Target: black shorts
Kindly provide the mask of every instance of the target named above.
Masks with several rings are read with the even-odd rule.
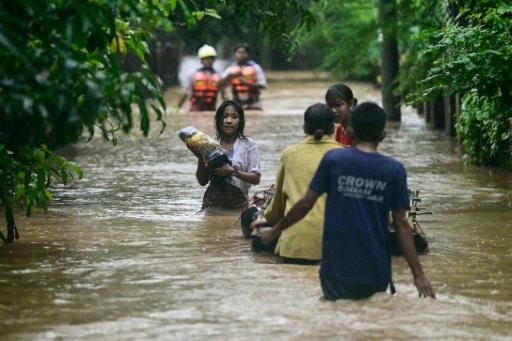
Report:
[[[346,283],[328,278],[320,276],[321,285],[324,296],[326,300],[333,301],[339,299],[351,299],[355,300],[362,299],[366,299],[376,293],[381,292],[385,292],[387,288],[388,284],[373,285],[363,284]]]

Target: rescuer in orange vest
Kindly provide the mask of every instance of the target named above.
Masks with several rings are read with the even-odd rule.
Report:
[[[217,55],[216,51],[212,46],[205,44],[198,51],[198,57],[201,61],[202,67],[196,70],[187,80],[182,93],[177,104],[173,107],[172,112],[177,113],[185,101],[190,95],[191,101],[190,111],[216,111],[217,94],[220,90],[223,101],[227,98],[225,87],[221,90],[220,83],[220,74],[213,68],[213,64]]]
[[[260,100],[260,90],[267,88],[267,83],[262,67],[252,60],[249,60],[250,50],[249,45],[240,43],[236,45],[234,49],[234,54],[236,61],[231,64],[222,74],[221,81],[222,86],[229,83],[232,87],[232,92],[233,100],[241,104],[244,110],[262,110],[262,104]]]

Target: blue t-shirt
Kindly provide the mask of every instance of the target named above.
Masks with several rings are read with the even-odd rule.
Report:
[[[347,283],[376,285],[389,283],[391,279],[391,259],[389,243],[389,214],[392,209],[409,208],[406,171],[401,163],[387,156],[377,153],[367,153],[354,148],[344,148],[329,151],[325,154],[310,184],[310,189],[320,194],[327,193],[320,275]]]

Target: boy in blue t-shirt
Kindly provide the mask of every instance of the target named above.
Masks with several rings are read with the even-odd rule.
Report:
[[[262,231],[262,241],[267,242],[277,238],[280,232],[303,218],[312,207],[320,195],[327,192],[320,277],[324,297],[328,300],[345,299],[365,299],[378,292],[385,292],[387,287],[391,282],[391,258],[388,227],[390,210],[392,214],[393,226],[397,234],[405,258],[412,272],[420,297],[435,297],[434,291],[424,274],[416,252],[406,215],[409,205],[406,171],[401,163],[394,159],[377,152],[378,144],[385,136],[386,113],[378,104],[370,102],[359,104],[351,113],[351,119],[355,140],[354,148],[347,148],[331,150],[325,154],[310,184],[307,192],[292,208],[288,214],[269,231]]]

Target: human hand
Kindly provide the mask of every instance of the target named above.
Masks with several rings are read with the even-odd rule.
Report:
[[[275,227],[274,228],[268,229],[259,229],[259,232],[261,240],[264,244],[267,244],[278,238],[280,233],[279,232]]]
[[[212,170],[211,169],[211,174],[215,176],[230,176],[233,174],[234,170],[234,168],[230,165],[228,163],[224,163],[222,167],[216,168]]]
[[[410,228],[411,232],[413,232],[415,228],[414,227],[414,223],[408,220],[408,224]]]
[[[242,85],[246,85],[247,86],[252,87],[256,86],[256,84],[248,82],[246,78],[244,76],[240,75],[239,78],[239,80]]]
[[[430,297],[434,299],[435,299],[435,294],[431,285],[427,278],[426,278],[424,274],[419,274],[421,275],[414,276],[414,282],[419,294],[419,297]]]
[[[241,70],[237,70],[239,71],[233,71],[229,73],[229,77],[232,78],[234,78],[242,75]]]
[[[254,230],[256,228],[267,223],[267,219],[263,217],[262,217],[255,220],[250,224],[250,228]]]

